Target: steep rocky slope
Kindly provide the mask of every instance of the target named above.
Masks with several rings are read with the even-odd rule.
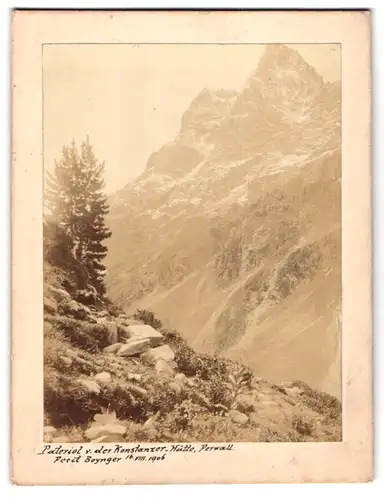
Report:
[[[44,441],[52,443],[83,442],[173,442],[198,441],[202,442],[249,441],[341,441],[341,405],[337,399],[317,391],[299,381],[276,385],[253,375],[249,369],[235,362],[219,357],[199,354],[192,350],[177,332],[165,329],[151,313],[142,310],[133,318],[121,312],[109,302],[109,309],[84,306],[62,287],[49,285],[49,280],[45,288],[44,308],[45,312],[44,341]]]
[[[201,352],[225,355],[245,363],[260,376],[279,384],[285,380],[300,379],[319,389],[341,397],[340,360],[340,318],[341,296],[340,253],[341,242],[340,227],[341,211],[340,82],[325,82],[297,52],[282,45],[270,45],[240,92],[204,89],[193,101],[182,117],[180,132],[174,141],[152,155],[143,174],[112,197],[109,224],[113,233],[107,261],[110,295],[131,311],[139,307],[153,310],[164,323],[179,330],[193,347]]]

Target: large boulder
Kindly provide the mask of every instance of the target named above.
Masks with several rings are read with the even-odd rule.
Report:
[[[173,350],[167,345],[163,345],[158,347],[149,349],[142,357],[151,363],[155,364],[158,360],[162,359],[166,361],[173,361],[175,357],[175,354]]]
[[[163,342],[164,338],[162,334],[149,325],[141,324],[136,325],[131,325],[127,327],[128,330],[132,339],[149,339],[151,347],[155,347],[160,346]]]
[[[117,351],[117,355],[120,356],[132,356],[138,354],[144,353],[146,351],[150,348],[150,343],[149,339],[142,339],[140,340],[131,340],[125,344]]]
[[[103,352],[107,354],[115,354],[124,344],[119,342],[108,346],[103,349]]]

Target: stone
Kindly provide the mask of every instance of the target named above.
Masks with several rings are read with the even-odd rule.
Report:
[[[190,395],[193,402],[196,404],[204,406],[207,408],[211,408],[211,403],[207,397],[199,392],[195,391],[192,391],[191,395]]]
[[[100,393],[100,388],[96,381],[87,379],[78,379],[78,383],[82,385],[84,388],[88,390],[88,392],[92,392],[98,394]]]
[[[164,338],[162,334],[149,325],[141,324],[139,325],[131,325],[127,327],[128,330],[132,339],[149,339],[151,347],[156,347],[160,346],[163,342]]]
[[[69,367],[72,365],[72,359],[65,356],[59,356],[58,358],[64,366]]]
[[[182,387],[176,382],[170,382],[169,387],[171,389],[178,395],[181,394],[182,390]]]
[[[64,300],[69,301],[67,300],[72,300],[70,295],[66,290],[49,285],[48,288],[52,296],[56,301],[61,302]]]
[[[187,379],[185,383],[188,387],[192,387],[190,388],[196,387],[196,383],[194,379],[192,378],[188,378],[187,376]]]
[[[102,434],[102,430],[104,426],[99,424],[93,424],[85,431],[85,435],[88,439],[92,440],[97,438],[101,436]]]
[[[145,398],[146,398],[148,394],[147,390],[136,385],[131,383],[127,383],[125,386],[125,389],[129,390],[133,393],[140,397]]]
[[[117,352],[124,344],[122,343],[115,343],[103,349],[103,352],[109,354],[107,353],[111,353],[113,354]]]
[[[44,310],[49,313],[53,313],[53,314],[57,313],[58,307],[56,302],[54,299],[46,297],[44,297]]]
[[[169,377],[173,377],[174,373],[174,371],[164,359],[160,359],[156,361],[155,367],[156,373],[160,376]]]
[[[125,426],[121,424],[113,423],[112,423],[105,425],[102,429],[103,433],[112,435],[115,434],[121,436],[125,434],[127,430]]]
[[[106,384],[110,384],[108,383],[112,382],[112,377],[110,373],[106,372],[100,372],[102,373],[98,373],[95,377],[95,380],[100,383]]]
[[[145,358],[149,360],[151,362],[156,363],[157,360],[162,359],[166,361],[173,361],[175,356],[175,355],[172,349],[167,345],[165,345],[158,347],[149,349],[147,353],[145,354]]]
[[[102,310],[97,313],[97,315],[99,318],[110,317],[110,316],[107,310]]]
[[[66,314],[70,315],[76,319],[85,320],[88,316],[87,308],[89,312],[89,309],[72,299],[66,302],[62,306]]]
[[[151,416],[148,420],[147,419],[143,425],[146,428],[153,428],[155,426],[155,422],[156,423],[154,418],[152,417]]]
[[[71,299],[66,302],[65,309],[69,312],[78,312],[80,309],[80,305],[75,300]]]
[[[146,351],[150,348],[150,341],[147,339],[143,339],[141,340],[131,340],[125,344],[117,351],[117,355],[120,356],[132,356],[138,354],[140,354]]]
[[[175,376],[175,381],[183,385],[187,385],[188,379],[184,373],[177,373]]]
[[[300,396],[304,394],[305,392],[305,390],[298,387],[296,386],[291,387],[293,388],[288,389],[288,392],[292,394],[292,395],[295,394]]]
[[[53,434],[58,431],[57,430],[55,427],[51,426],[44,426],[44,434]]]
[[[118,442],[121,438],[126,432],[126,427],[123,425],[115,423],[111,423],[103,425],[93,423],[85,432],[85,436],[90,440],[95,440],[107,435],[111,437],[112,435]]]
[[[67,436],[61,435],[62,436],[57,436],[53,438],[52,438],[51,442],[54,443],[67,443],[69,442],[69,438]]]
[[[141,374],[129,373],[127,375],[128,380],[131,381],[141,382],[142,380],[142,376]]]
[[[91,309],[87,306],[84,304],[80,304],[81,309],[85,311],[88,314],[86,315],[90,315],[91,313]]]
[[[110,423],[114,423],[117,419],[116,414],[113,410],[112,412],[108,412],[96,414],[94,416],[94,420],[97,424],[104,425]]]
[[[232,410],[229,412],[229,416],[232,421],[232,422],[244,425],[248,422],[249,419],[247,415],[236,410]]]
[[[93,443],[116,443],[121,441],[121,435],[117,434],[106,434],[90,441]]]

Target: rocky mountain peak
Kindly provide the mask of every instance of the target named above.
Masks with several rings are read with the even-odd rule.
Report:
[[[326,83],[298,52],[286,46],[274,44],[267,47],[257,69],[240,92],[203,89],[193,100],[183,115],[180,134],[174,140],[152,155],[145,175],[134,183],[111,212],[109,223],[113,234],[108,255],[108,267],[112,291],[117,298],[123,292],[130,306],[149,309],[180,330],[197,350],[224,354],[249,363],[251,367],[275,381],[297,378],[338,396],[340,390],[338,332],[334,315],[340,301],[340,83]],[[303,362],[303,352],[311,362]]]
[[[260,79],[269,82],[276,80],[280,80],[280,82],[288,83],[289,78],[296,76],[295,81],[299,78],[307,84],[311,84],[316,86],[320,86],[324,83],[322,78],[311,65],[307,63],[297,50],[293,49],[282,44],[269,44],[260,60],[258,67],[254,75]]]

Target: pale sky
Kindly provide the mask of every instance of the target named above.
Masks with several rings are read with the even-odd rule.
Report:
[[[144,171],[149,156],[175,137],[179,131],[182,116],[194,97],[204,88],[240,90],[249,76],[256,69],[265,45],[139,45],[45,45],[43,57],[44,113],[44,164],[46,169],[51,169],[55,159],[60,157],[62,147],[74,139],[79,144],[88,134],[98,159],[106,163],[107,192],[113,192]],[[293,45],[309,64],[313,65],[323,78],[331,81],[340,79],[340,51],[338,45],[312,45]]]

